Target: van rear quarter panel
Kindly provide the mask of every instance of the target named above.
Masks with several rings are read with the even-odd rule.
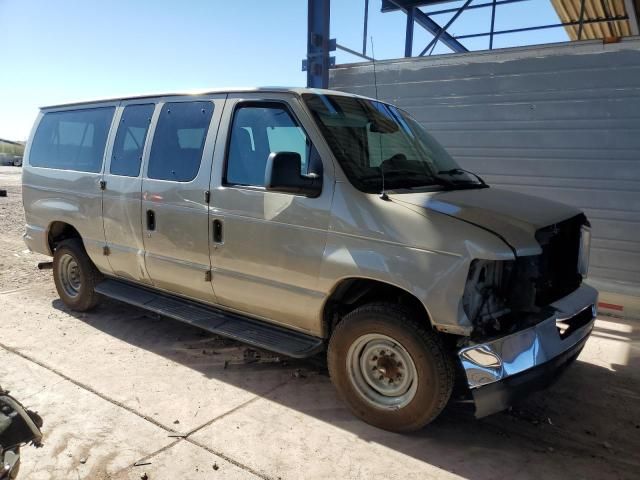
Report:
[[[26,166],[23,175],[23,198],[27,227],[27,231],[41,231],[44,236],[42,240],[46,243],[40,248],[31,246],[32,249],[50,255],[46,241],[48,232],[52,224],[57,221],[66,223],[74,227],[80,234],[88,255],[101,271],[109,270],[109,266],[102,251],[104,244],[104,234],[102,220],[102,198],[99,184],[101,177],[101,173],[90,173]]]
[[[98,269],[104,272],[111,269],[102,251],[105,244],[102,216],[102,193],[100,186],[102,171],[96,173],[43,167],[35,167],[30,164],[30,148],[38,126],[46,111],[40,113],[32,129],[25,154],[22,177],[23,191],[23,203],[25,212],[26,230],[25,240],[29,248],[36,252],[51,255],[47,241],[49,229],[54,222],[63,222],[72,226],[79,232],[87,253]],[[116,102],[94,104],[92,107],[117,106]],[[113,133],[113,122],[107,137],[107,145],[111,141]],[[55,109],[55,111],[73,110],[77,107]],[[104,166],[104,152],[103,154],[102,169]]]

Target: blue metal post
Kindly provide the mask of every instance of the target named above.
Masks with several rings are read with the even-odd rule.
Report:
[[[362,55],[366,57],[367,41],[368,21],[369,1],[370,0],[365,0],[364,14],[363,37]]]
[[[497,0],[493,0],[491,16],[491,25],[490,34],[489,49],[492,50],[493,48],[493,42],[495,26],[496,1]]]
[[[307,86],[314,88],[328,88],[328,72],[330,64],[329,54],[330,18],[330,0],[308,0],[308,22],[307,71]]]
[[[576,39],[581,40],[583,28],[584,21],[585,5],[585,0],[582,0],[581,3],[580,14],[579,19],[578,38]]]
[[[406,14],[407,18],[406,28],[405,51],[404,57],[412,57],[413,43],[414,30],[415,20],[415,7],[412,7],[408,9]]]

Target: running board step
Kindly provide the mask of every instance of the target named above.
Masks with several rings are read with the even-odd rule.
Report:
[[[272,351],[295,358],[304,358],[312,356],[324,349],[323,339],[251,319],[245,317],[174,296],[153,291],[149,289],[113,279],[106,279],[96,285],[95,291],[103,295],[198,327],[213,333],[240,341],[256,347]]]

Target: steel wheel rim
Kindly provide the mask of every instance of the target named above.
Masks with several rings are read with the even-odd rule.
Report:
[[[63,254],[60,259],[58,273],[60,283],[66,295],[73,298],[79,295],[82,284],[81,281],[80,269],[74,257],[69,254]]]
[[[397,341],[390,337],[382,334],[373,333],[361,336],[352,343],[347,354],[346,365],[350,380],[355,389],[362,398],[377,408],[394,410],[405,407],[412,401],[416,394],[418,383],[418,377],[417,370],[409,352]]]

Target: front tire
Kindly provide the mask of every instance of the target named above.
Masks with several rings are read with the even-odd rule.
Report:
[[[53,267],[54,280],[58,294],[63,302],[72,310],[84,312],[94,308],[100,300],[100,295],[93,290],[102,278],[102,276],[88,256],[80,239],[66,239],[60,243],[54,252]]]
[[[454,381],[454,369],[450,358],[439,337],[427,327],[417,321],[411,311],[399,305],[379,303],[362,306],[349,313],[336,327],[331,337],[328,350],[328,364],[330,376],[339,394],[353,413],[366,422],[382,429],[397,432],[408,432],[418,430],[434,420],[445,407],[451,395]]]

